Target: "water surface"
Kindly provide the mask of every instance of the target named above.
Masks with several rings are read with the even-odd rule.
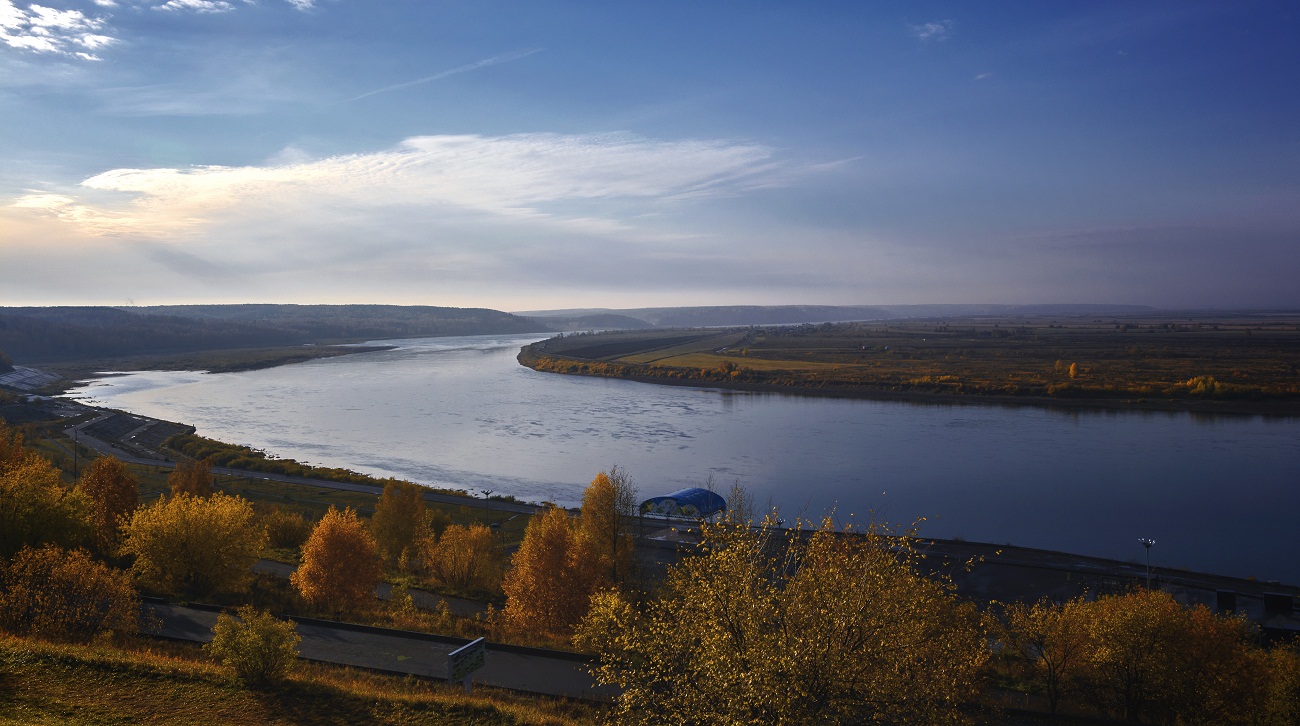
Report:
[[[1138,537],[1153,537],[1152,563],[1299,583],[1300,420],[1051,409],[959,404],[943,405],[837,399],[699,389],[540,373],[516,364],[514,355],[534,336],[477,336],[393,341],[396,350],[353,355],[243,373],[144,372],[98,379],[72,393],[95,403],[196,426],[201,435],[260,448],[284,457],[436,485],[574,505],[595,473],[616,463],[629,470],[645,497],[700,483],[711,474],[722,491],[737,480],[790,517],[835,511],[840,518],[877,516],[901,524],[925,517],[922,534],[1064,550],[1128,560],[1142,557]]]

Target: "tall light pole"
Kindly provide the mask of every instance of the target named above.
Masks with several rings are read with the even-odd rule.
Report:
[[[1146,553],[1146,586],[1149,591],[1151,587],[1150,549],[1155,544],[1155,540],[1148,538],[1139,538],[1139,543],[1144,546]]]

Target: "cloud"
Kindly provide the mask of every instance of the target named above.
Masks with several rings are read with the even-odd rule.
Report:
[[[92,60],[101,60],[92,51],[102,49],[117,42],[115,38],[102,33],[107,24],[105,18],[90,16],[79,10],[62,10],[31,3],[24,8],[16,5],[10,0],[0,0],[0,42],[12,48],[38,53],[46,53]]]
[[[976,75],[973,80],[985,80],[993,76],[993,73],[989,72],[984,72]]]
[[[96,52],[121,42],[110,22],[112,16],[103,14],[97,10],[118,8],[122,3],[117,0],[82,0],[83,9],[58,9],[31,2],[19,4],[13,0],[0,0],[0,44],[18,50],[98,61],[102,59]],[[229,12],[241,6],[253,5],[252,0],[241,0],[237,3],[229,0],[122,0],[132,7],[143,7],[161,11],[209,14]],[[315,7],[315,0],[283,0],[298,11],[308,11]]]
[[[161,5],[157,5],[154,9],[165,11],[178,11],[189,10],[201,13],[219,13],[231,11],[236,7],[225,0],[168,0]]]
[[[84,180],[78,194],[32,191],[11,202],[11,207],[53,217],[78,227],[85,234],[98,236],[179,237],[247,215],[271,214],[290,207],[345,210],[383,222],[388,208],[434,209],[560,227],[585,234],[608,234],[634,231],[632,220],[650,203],[672,203],[738,194],[754,189],[780,186],[811,169],[778,159],[774,149],[756,144],[698,140],[660,141],[620,135],[521,134],[497,137],[471,135],[413,137],[386,151],[264,166],[121,169],[107,171]],[[617,207],[634,199],[637,214],[626,213]]]
[[[911,25],[910,29],[913,35],[923,41],[928,41],[932,40],[943,41],[950,39],[953,35],[954,23],[952,20],[947,19],[943,20],[925,23],[918,25]]]

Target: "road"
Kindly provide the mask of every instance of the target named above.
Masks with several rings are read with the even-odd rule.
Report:
[[[366,627],[331,624],[320,621],[297,622],[297,630],[301,638],[299,657],[316,661],[440,679],[447,679],[447,654],[469,641],[462,639]],[[568,654],[490,644],[485,667],[474,675],[474,683],[536,694],[599,700],[612,699],[614,690],[596,685],[584,657]],[[215,609],[149,602],[145,607],[157,619],[144,629],[149,634],[195,642],[209,642],[218,614]]]

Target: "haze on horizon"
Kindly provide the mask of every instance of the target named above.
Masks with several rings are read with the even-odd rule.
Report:
[[[1300,307],[1300,12],[1294,2],[1060,3],[689,3],[622,4],[320,0],[0,0],[0,305],[262,302],[431,304],[508,310],[750,304],[1119,303],[1172,308]]]

